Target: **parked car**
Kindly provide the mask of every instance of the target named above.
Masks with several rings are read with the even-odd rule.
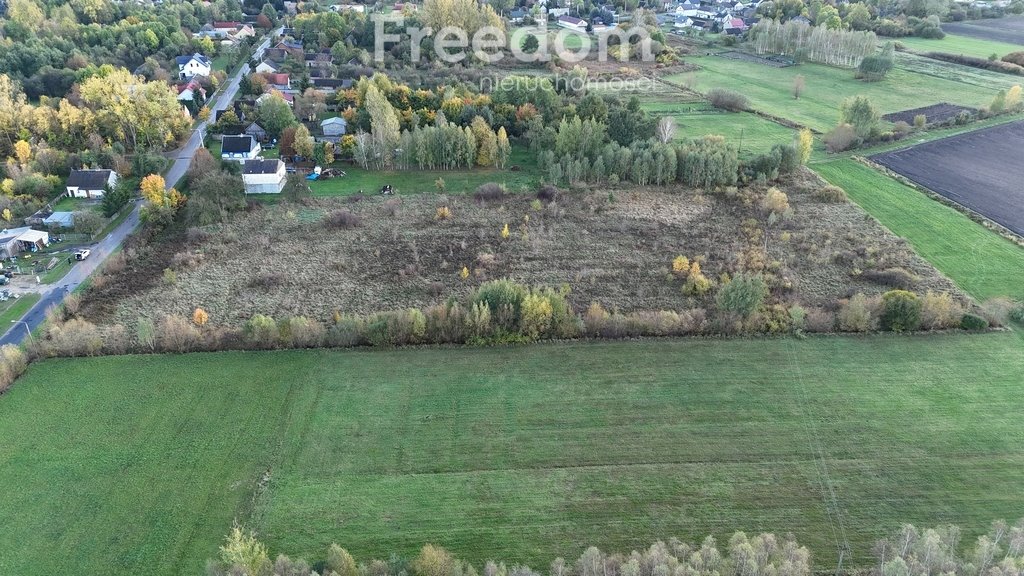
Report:
[[[91,251],[87,249],[76,251],[74,255],[76,261],[81,261],[86,259],[91,253]]]

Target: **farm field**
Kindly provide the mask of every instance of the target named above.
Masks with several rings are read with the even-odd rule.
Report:
[[[989,40],[958,34],[947,34],[943,39],[928,39],[910,36],[897,40],[909,49],[919,52],[942,52],[983,58],[987,58],[992,54],[997,54],[1001,57],[1011,52],[1024,50],[1024,46],[1017,44]],[[947,29],[952,23],[946,23],[942,26]]]
[[[735,530],[793,532],[824,570],[835,564],[838,541],[850,544],[847,566],[867,566],[873,541],[903,523],[960,523],[968,540],[996,517],[1017,518],[1024,513],[1017,489],[1024,480],[1024,408],[1015,400],[1024,363],[1019,334],[837,337],[805,339],[552,344],[518,348],[380,351],[299,351],[51,360],[35,364],[0,403],[0,484],[20,488],[0,492],[0,571],[27,576],[70,572],[116,574],[198,574],[236,517],[250,525],[278,552],[321,560],[326,544],[338,541],[360,558],[412,553],[425,541],[441,544],[478,565],[489,557],[543,568],[554,556],[577,557],[588,544],[624,551],[670,535],[695,540],[708,533],[723,537]]]
[[[703,68],[695,74],[696,88],[702,92],[718,87],[736,90],[747,96],[755,109],[795,121],[822,132],[830,130],[838,120],[838,108],[845,98],[854,95],[867,95],[883,114],[937,103],[942,101],[974,107],[988,104],[998,91],[1020,82],[1019,78],[965,67],[935,62],[905,54],[899,54],[899,65],[881,82],[867,83],[854,79],[853,71],[811,63],[782,68],[774,68],[755,63],[713,56],[692,57],[687,59]],[[804,76],[806,88],[800,99],[795,99],[792,94],[793,78],[798,75]],[[683,83],[687,78],[687,74],[668,76],[668,80]],[[914,72],[904,66],[915,66]],[[940,70],[934,66],[939,65],[945,70]]]
[[[996,19],[988,19],[951,23],[943,23],[943,29],[948,33],[973,37],[988,40],[1009,43],[1024,46],[1024,16],[1017,15]]]
[[[1019,186],[1024,174],[1020,161],[1020,150],[1024,143],[1024,121],[1019,121],[930,142],[903,149],[872,156],[873,160],[901,174],[914,182],[931,190],[996,222],[1019,234],[1024,235],[1024,190]]]
[[[959,287],[979,300],[1000,296],[1024,298],[1024,249],[1001,237],[952,208],[935,201],[920,192],[852,159],[841,159],[815,163],[812,168],[831,183],[844,188],[852,199],[894,233],[906,239],[920,255],[953,280]]]
[[[505,170],[485,169],[441,171],[415,170],[385,172],[385,171],[366,170],[354,165],[344,165],[340,168],[346,172],[346,176],[327,180],[309,182],[312,193],[317,196],[346,196],[361,193],[368,195],[378,194],[384,184],[392,184],[395,194],[401,195],[437,192],[436,182],[438,178],[444,179],[446,192],[454,194],[472,193],[481,184],[495,182],[505,185],[510,191],[522,188],[535,188],[539,183],[540,178],[536,168],[536,157],[525,146],[517,145],[513,149],[509,164]]]

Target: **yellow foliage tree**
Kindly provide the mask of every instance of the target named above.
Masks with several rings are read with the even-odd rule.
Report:
[[[459,274],[462,280],[466,280],[469,276],[470,273],[468,267],[464,266],[461,270]]]
[[[13,218],[13,214],[11,210],[8,208],[4,208],[2,215],[3,219],[8,222],[11,222]]]
[[[504,239],[508,239],[510,236],[510,232],[508,224],[506,223],[501,231],[501,238]]]
[[[144,177],[140,184],[140,191],[145,199],[154,204],[163,204],[166,192],[165,187],[165,181],[163,177],[157,174],[151,174]]]
[[[809,160],[812,152],[814,139],[813,134],[810,129],[804,128],[799,131],[797,138],[797,147],[799,158],[801,164],[806,164]]]
[[[15,183],[13,179],[9,178],[4,178],[0,184],[0,191],[5,195],[9,196],[13,195]]]
[[[1022,103],[1022,87],[1019,85],[1015,85],[1008,90],[1005,101],[1007,109],[1014,109]]]
[[[211,112],[208,106],[203,106],[198,113],[198,118],[203,121],[205,121],[209,119],[211,115]]]
[[[31,158],[31,146],[26,140],[18,140],[14,145],[14,150],[15,158],[21,166],[26,166]]]
[[[197,307],[194,311],[192,317],[193,323],[200,327],[206,325],[209,320],[209,315],[206,311],[201,308]]]

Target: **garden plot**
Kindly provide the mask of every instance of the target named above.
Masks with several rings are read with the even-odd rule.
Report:
[[[912,289],[957,292],[951,283],[853,204],[828,204],[812,198],[820,182],[810,177],[784,186],[794,216],[780,225],[769,226],[757,203],[764,189],[715,194],[685,189],[609,189],[564,193],[555,203],[541,207],[532,194],[518,194],[483,204],[465,196],[417,195],[396,200],[372,197],[355,202],[332,199],[315,199],[304,205],[283,204],[255,208],[220,226],[194,231],[139,250],[121,277],[110,278],[83,307],[83,314],[92,321],[134,323],[140,315],[189,314],[197,307],[205,308],[216,322],[237,325],[256,313],[330,318],[335,311],[358,313],[426,306],[463,294],[487,279],[508,278],[533,285],[569,286],[571,303],[580,311],[593,302],[624,311],[714,307],[711,293],[697,300],[683,295],[680,282],[671,276],[671,262],[678,255],[702,259],[703,273],[712,279],[736,270],[739,262],[766,244],[760,231],[769,229],[767,267],[788,285],[776,297],[810,306],[828,306],[854,292],[879,293],[891,288],[869,272],[902,269],[916,279]],[[345,210],[361,223],[348,229],[327,226],[324,221]],[[450,209],[449,219],[436,219],[442,205]]]
[[[994,221],[1020,235],[1024,235],[1024,189],[1020,186],[1024,178],[1024,164],[1020,163],[1021,151],[1024,147],[1024,121],[1018,121],[921,144],[913,147],[873,156],[872,160],[945,197]]]
[[[915,118],[919,115],[924,115],[927,124],[942,123],[954,119],[963,111],[972,114],[977,111],[972,108],[946,103],[942,103],[934,105],[896,112],[884,115],[883,119],[889,122],[895,123],[901,121],[911,125],[914,123]]]

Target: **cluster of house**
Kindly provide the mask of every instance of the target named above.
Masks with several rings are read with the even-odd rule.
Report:
[[[219,41],[222,46],[228,46],[236,44],[246,38],[255,37],[256,33],[252,25],[248,23],[233,21],[216,21],[205,25],[197,32],[193,34],[193,37],[200,38],[209,38]]]
[[[709,31],[718,31],[733,35],[739,35],[747,31],[757,20],[756,12],[761,0],[750,0],[746,3],[739,0],[677,0],[675,7],[669,12],[669,16],[675,21],[671,24],[675,30],[685,30],[689,29]]]

